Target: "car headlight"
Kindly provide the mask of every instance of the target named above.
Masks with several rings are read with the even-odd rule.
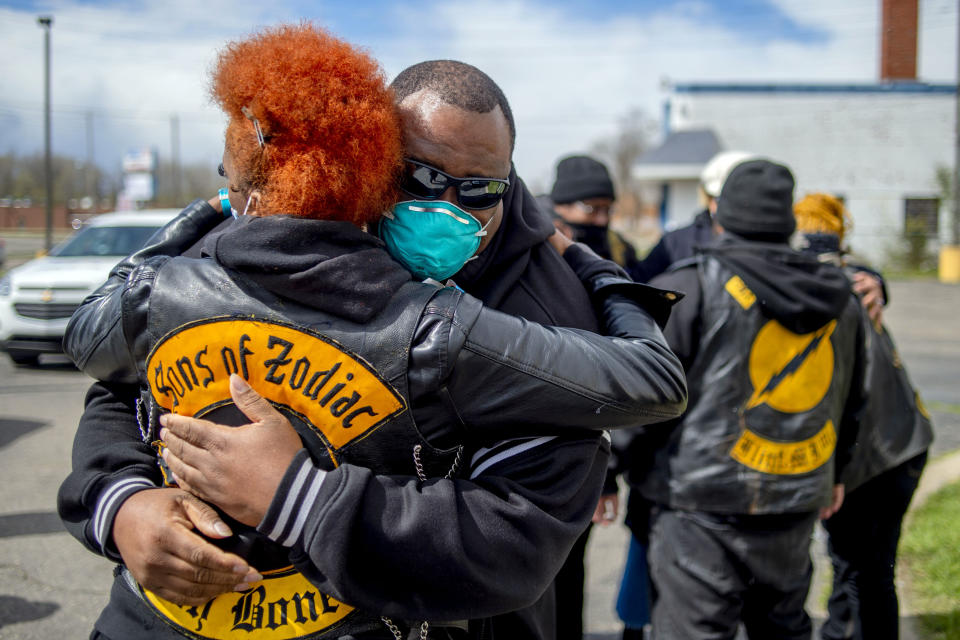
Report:
[[[6,276],[0,279],[0,297],[6,297],[10,295],[12,287],[11,280],[10,276]]]

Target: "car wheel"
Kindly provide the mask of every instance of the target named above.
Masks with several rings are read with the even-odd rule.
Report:
[[[8,354],[14,363],[19,366],[35,366],[38,364],[39,354],[31,351],[9,351]]]

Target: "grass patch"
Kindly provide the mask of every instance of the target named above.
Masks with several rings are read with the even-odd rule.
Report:
[[[909,268],[899,268],[894,266],[883,270],[884,279],[888,282],[900,280],[930,280],[928,281],[937,280],[938,276],[938,267],[918,268],[911,269]]]
[[[932,640],[960,640],[960,482],[945,488],[933,495],[911,515],[900,543],[901,569],[905,571],[911,588],[911,606],[921,613],[917,618],[923,637]]]
[[[833,584],[833,567],[829,554],[826,556],[827,560],[826,565],[824,568],[824,580],[821,591],[818,595],[818,603],[822,608],[823,611],[827,611],[829,600],[832,594]]]
[[[955,404],[937,401],[933,401],[926,404],[927,407],[936,411],[945,413],[960,414],[960,404]]]

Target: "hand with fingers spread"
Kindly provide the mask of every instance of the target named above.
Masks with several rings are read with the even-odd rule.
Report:
[[[884,307],[883,291],[881,281],[875,276],[867,272],[859,271],[853,274],[853,290],[860,297],[861,303],[866,310],[874,327],[879,328],[882,321],[883,305]]]
[[[161,488],[141,491],[130,496],[118,510],[113,526],[113,540],[127,568],[143,587],[177,604],[198,606],[221,593],[246,590],[250,583],[262,580],[261,576],[240,557],[217,548],[198,534],[213,538],[226,538],[233,534],[213,508],[183,490],[174,488]]]
[[[299,436],[288,420],[246,383],[240,376],[233,374],[230,379],[230,392],[235,404],[252,423],[238,427],[227,427],[200,419],[172,414],[161,415],[161,437],[166,445],[163,457],[181,488],[215,505],[240,522],[252,526],[259,525],[290,463],[303,446]]]

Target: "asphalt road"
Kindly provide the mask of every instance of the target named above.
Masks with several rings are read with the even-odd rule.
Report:
[[[0,362],[0,511],[0,638],[31,640],[86,638],[99,611],[105,602],[111,581],[110,563],[88,552],[64,531],[56,514],[56,491],[70,468],[70,446],[89,380],[65,360],[50,359],[36,369],[15,369],[4,355]]]
[[[6,357],[0,356],[0,567],[0,639],[36,640],[86,638],[108,595],[112,564],[90,553],[64,531],[55,513],[56,490],[70,468],[70,446],[89,380],[62,359],[44,357],[39,368],[15,369]],[[937,432],[933,455],[960,448],[960,335],[957,319],[960,314],[960,287],[927,282],[891,282],[891,302],[886,321],[896,338],[904,361],[934,416]],[[620,625],[613,610],[627,540],[625,529],[618,524],[605,528],[595,528],[588,551],[586,629],[591,640],[612,640],[619,637]],[[811,597],[811,609],[817,610],[816,597]]]

